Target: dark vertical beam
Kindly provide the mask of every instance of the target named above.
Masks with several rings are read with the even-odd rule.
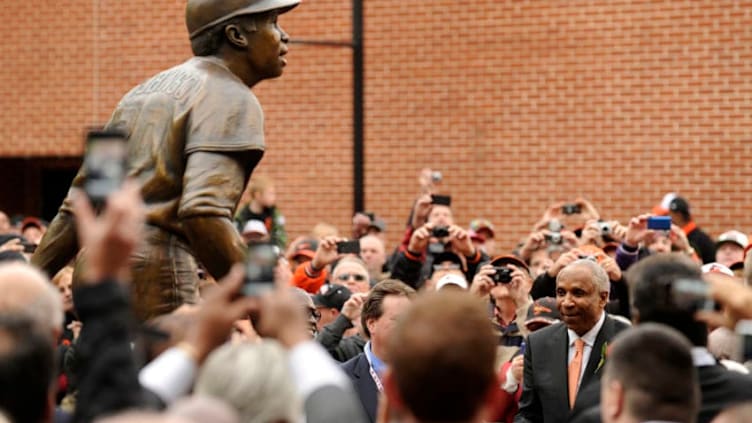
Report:
[[[364,103],[364,73],[363,42],[363,0],[352,0],[352,38],[353,60],[353,209],[353,213],[364,210]]]

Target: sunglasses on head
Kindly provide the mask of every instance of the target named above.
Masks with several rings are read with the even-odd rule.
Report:
[[[341,281],[346,281],[352,278],[356,281],[358,282],[362,282],[366,280],[366,277],[360,274],[349,273],[345,273],[338,276],[337,279]]]

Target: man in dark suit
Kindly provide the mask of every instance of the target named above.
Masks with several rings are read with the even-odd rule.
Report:
[[[700,410],[697,416],[697,423],[709,423],[721,411],[739,403],[752,401],[752,377],[728,370],[717,362],[707,349],[707,328],[705,324],[695,320],[691,304],[683,304],[672,294],[676,281],[682,279],[699,280],[701,276],[701,268],[688,258],[680,255],[655,255],[644,259],[633,266],[627,274],[632,300],[632,318],[636,325],[650,322],[661,323],[676,329],[686,337],[693,345],[692,352],[693,362],[698,374],[701,396]],[[578,408],[573,414],[573,421],[580,422],[598,421],[590,417],[599,415],[595,410],[600,399],[598,387],[591,387],[587,389],[594,394],[587,402],[578,403]]]
[[[397,318],[405,312],[415,294],[415,290],[400,281],[387,279],[374,286],[364,302],[361,317],[362,326],[364,333],[370,340],[366,345],[363,352],[340,366],[351,380],[362,404],[363,408],[371,423],[375,423],[377,410],[379,392],[383,391],[382,377],[388,360],[386,353],[387,344]]]
[[[556,282],[556,300],[563,322],[538,331],[529,336],[524,358],[523,391],[518,414],[515,419],[515,423],[538,422],[565,422],[574,402],[584,400],[577,395],[591,382],[600,378],[600,371],[605,361],[605,352],[609,341],[619,332],[627,328],[627,324],[608,316],[604,310],[609,297],[610,284],[608,275],[596,262],[589,259],[580,259],[568,265],[558,274]]]
[[[701,405],[697,421],[701,423],[710,421],[722,410],[734,404],[752,400],[752,377],[731,371],[720,365],[707,349],[707,326],[703,323],[694,320],[694,310],[686,307],[669,294],[678,279],[700,279],[701,271],[698,266],[685,257],[671,256],[653,256],[638,262],[630,271],[628,278],[633,297],[634,321],[639,324],[650,322],[663,323],[673,327],[686,336],[693,345],[692,353],[694,364],[698,371],[701,394]]]

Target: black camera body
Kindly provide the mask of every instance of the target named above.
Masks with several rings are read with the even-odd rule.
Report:
[[[558,245],[562,244],[563,240],[562,236],[560,232],[553,232],[555,233],[547,234],[546,233],[545,238],[550,244],[554,245]]]
[[[571,215],[580,214],[581,212],[581,208],[579,204],[566,204],[562,206],[562,213],[565,215]]]
[[[449,231],[447,226],[437,226],[432,229],[432,236],[438,238],[444,238],[449,236]]]
[[[501,284],[507,284],[511,283],[512,279],[512,275],[513,269],[506,267],[494,267],[495,273],[491,275],[492,279],[496,285]]]
[[[600,231],[600,234],[603,236],[611,235],[612,231],[611,223],[607,222],[598,222],[598,226]]]

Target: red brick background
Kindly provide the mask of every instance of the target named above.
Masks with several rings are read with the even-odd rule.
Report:
[[[729,227],[752,231],[750,214],[752,135],[752,1],[635,1],[369,0],[365,2],[366,90],[366,206],[387,218],[391,241],[397,240],[416,189],[418,169],[429,165],[444,172],[444,192],[454,195],[456,219],[465,226],[472,217],[488,217],[499,227],[504,247],[511,247],[550,202],[584,195],[599,206],[604,216],[623,219],[650,208],[668,191],[678,191],[690,199],[699,223],[714,235]],[[0,36],[3,60],[0,72],[0,157],[72,156],[80,154],[82,127],[105,121],[121,96],[136,83],[190,56],[183,20],[184,1],[71,0],[63,3],[31,0],[3,2]],[[348,48],[291,45],[286,73],[281,79],[262,83],[255,90],[266,110],[269,151],[258,171],[277,180],[280,204],[292,235],[302,234],[318,221],[328,221],[346,231],[351,213],[351,62]],[[302,6],[279,20],[293,38],[346,41],[350,33],[350,0],[306,0]]]

